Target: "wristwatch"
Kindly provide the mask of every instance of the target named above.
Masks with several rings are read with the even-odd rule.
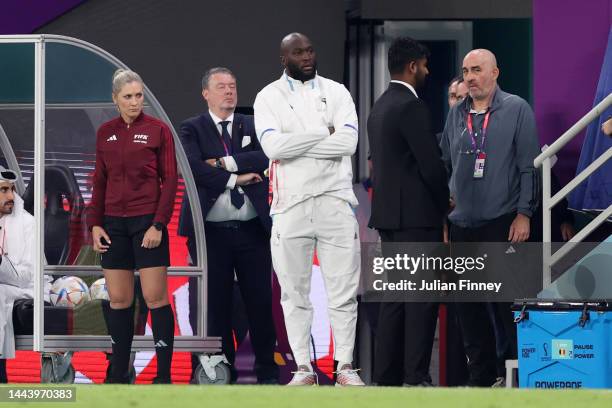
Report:
[[[215,159],[215,167],[218,168],[223,168],[223,164],[220,158],[216,158],[218,159]]]
[[[154,222],[152,225],[156,230],[161,231],[162,231],[163,228],[163,224],[160,222]]]

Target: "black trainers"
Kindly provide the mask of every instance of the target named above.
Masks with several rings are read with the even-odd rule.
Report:
[[[497,377],[495,383],[494,383],[490,386],[493,388],[504,388],[506,385],[506,381],[505,377]]]
[[[160,377],[156,377],[152,380],[152,384],[172,384],[171,380],[170,378]]]
[[[279,383],[279,379],[277,378],[267,378],[263,379],[258,379],[257,384],[262,385],[278,385]]]
[[[404,382],[403,387],[434,387],[434,385],[430,382],[426,380],[424,380],[417,384],[413,384],[405,383]]]
[[[130,384],[130,379],[129,375],[127,375],[121,378],[115,378],[111,376],[110,377],[106,377],[104,383],[109,384]]]

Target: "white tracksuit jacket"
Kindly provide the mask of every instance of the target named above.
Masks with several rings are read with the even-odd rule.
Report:
[[[258,93],[254,105],[256,131],[264,151],[273,163],[271,170],[273,174],[273,198],[271,214],[283,212],[292,206],[309,198],[324,194],[331,195],[349,202],[353,207],[358,204],[352,188],[352,166],[350,157],[355,153],[358,140],[358,123],[354,104],[351,95],[343,85],[318,75],[313,79],[305,83],[295,80],[283,73],[280,79],[268,85]],[[328,127],[333,127],[335,131],[331,136]]]

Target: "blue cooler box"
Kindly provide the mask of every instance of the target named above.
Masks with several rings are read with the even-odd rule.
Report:
[[[518,360],[519,388],[612,388],[612,303],[592,301],[586,302],[556,301],[538,300],[517,301],[513,306],[518,338]]]

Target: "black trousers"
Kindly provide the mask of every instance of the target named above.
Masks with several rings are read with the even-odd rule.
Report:
[[[492,304],[473,302],[475,303],[457,303],[460,324],[464,341],[465,351],[468,357],[469,386],[489,386],[493,384],[498,376],[504,376],[505,371],[504,367],[505,359],[517,359],[516,332],[516,327],[510,307],[512,303],[496,303]],[[509,228],[517,214],[510,213],[493,220],[477,228],[465,228],[452,224],[450,230],[450,239],[455,242],[507,242]]]
[[[242,298],[246,307],[251,341],[255,356],[255,372],[259,382],[278,379],[278,368],[274,360],[274,350],[276,343],[276,335],[272,313],[272,265],[268,234],[258,218],[244,222],[213,223],[205,222],[208,270],[208,336],[222,336],[222,350],[228,360],[232,365],[232,375],[234,382],[238,375],[234,369],[235,353],[234,340],[232,332],[232,320],[234,277],[236,275]],[[195,239],[188,237],[188,248],[192,259],[196,259]],[[195,307],[191,307],[193,311],[190,315],[192,327],[196,328],[196,318]],[[190,285],[190,298],[194,303],[197,298],[194,294],[197,285]]]
[[[459,320],[458,308],[456,303],[446,303],[447,321],[446,330],[447,334],[446,339],[446,386],[465,386],[468,380],[467,360]]]
[[[6,366],[6,359],[0,359],[0,383],[6,383],[8,382]]]
[[[429,371],[433,343],[438,313],[438,303],[430,302],[382,302],[380,306],[376,336],[374,370],[374,379],[378,385],[390,386],[406,384],[419,384],[423,382],[431,382]],[[379,231],[384,250],[384,242],[442,242],[442,228],[416,228],[403,230],[383,230]]]

